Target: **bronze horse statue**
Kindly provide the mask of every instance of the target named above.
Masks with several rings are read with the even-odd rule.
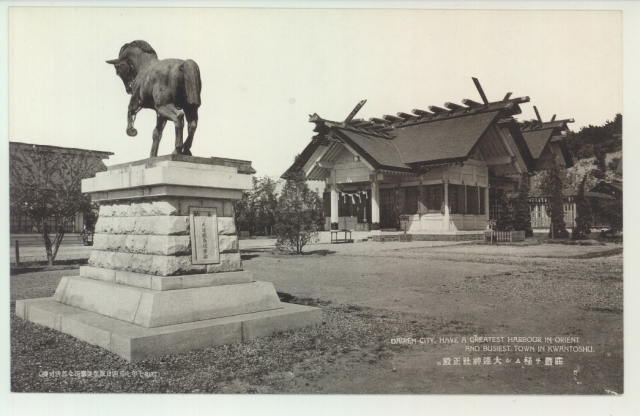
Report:
[[[134,127],[135,116],[143,108],[155,109],[157,116],[156,126],[153,132],[153,142],[151,150],[151,157],[157,156],[160,140],[167,120],[173,121],[175,126],[175,149],[172,154],[191,155],[190,149],[197,126],[198,118],[198,109],[201,103],[201,81],[198,65],[192,60],[167,59],[159,60],[155,51],[146,41],[138,40],[123,45],[117,59],[106,61],[115,67],[116,73],[123,81],[127,93],[132,96],[128,107],[127,128],[127,134],[132,137],[137,135],[137,131]],[[188,124],[188,138],[183,142],[183,129],[185,116]]]

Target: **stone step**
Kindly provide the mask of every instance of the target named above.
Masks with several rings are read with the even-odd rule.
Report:
[[[80,340],[105,349],[130,362],[139,361],[171,354],[181,353],[196,349],[202,349],[214,346],[247,341],[281,332],[299,329],[309,326],[316,326],[322,324],[322,313],[319,308],[283,303],[281,309],[232,316],[153,328],[146,328],[59,303],[49,298],[16,300],[16,315],[32,322],[70,335]]]

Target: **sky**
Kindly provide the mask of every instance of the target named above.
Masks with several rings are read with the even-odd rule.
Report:
[[[315,9],[19,8],[9,9],[9,140],[114,152],[107,165],[148,158],[156,112],[144,108],[136,118],[137,137],[126,136],[126,115],[129,96],[107,60],[116,58],[122,45],[137,39],[147,40],[161,58],[192,59],[198,63],[203,85],[199,121],[192,151],[195,156],[215,156],[251,160],[258,175],[280,176],[314,136],[308,115],[315,113],[330,120],[343,120],[361,99],[369,100],[356,117],[365,119],[450,102],[460,103],[465,98],[481,101],[471,78],[478,77],[490,101],[498,101],[509,91],[514,97],[529,96],[532,102],[523,105],[521,118],[532,119],[535,104],[546,122],[555,113],[558,119],[574,118],[573,131],[590,124],[600,125],[622,110],[622,13],[618,11],[547,11]],[[168,154],[173,150],[174,130],[170,121],[165,128],[159,154]]]

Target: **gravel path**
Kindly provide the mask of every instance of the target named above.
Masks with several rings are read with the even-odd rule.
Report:
[[[79,260],[88,259],[92,248],[91,246],[75,245],[61,245],[57,254],[56,259],[57,261],[68,260]],[[46,253],[44,246],[22,246],[20,249],[20,260],[22,263],[33,262],[41,262],[47,260]],[[15,261],[15,252],[12,247],[10,250],[10,258],[12,265]]]
[[[323,325],[248,342],[216,347],[129,364],[114,355],[69,336],[17,318],[11,306],[11,391],[53,392],[242,393],[419,393],[604,394],[606,388],[623,393],[622,362],[623,254],[609,255],[621,245],[591,246],[562,246],[547,244],[531,246],[486,246],[473,243],[439,242],[328,244],[309,245],[307,256],[275,254],[271,240],[240,240],[245,269],[254,272],[257,280],[272,281],[278,291],[294,294],[294,302],[320,306],[323,310]],[[445,371],[433,361],[450,353],[440,345],[428,350],[390,343],[391,338],[496,333],[507,335],[576,335],[597,348],[597,354],[566,357],[575,363],[560,370],[480,367],[470,371]],[[26,271],[11,276],[11,300],[51,296],[62,276],[78,274],[76,270]],[[61,256],[88,256],[91,247],[68,246]],[[572,370],[580,365],[580,384],[573,382]],[[599,257],[580,259],[574,257],[585,255]],[[43,377],[45,371],[55,375]]]

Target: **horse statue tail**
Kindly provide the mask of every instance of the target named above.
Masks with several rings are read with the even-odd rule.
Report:
[[[187,104],[192,105],[200,106],[201,102],[200,91],[201,93],[201,81],[199,68],[195,61],[191,60],[185,60],[183,66],[184,79]]]

